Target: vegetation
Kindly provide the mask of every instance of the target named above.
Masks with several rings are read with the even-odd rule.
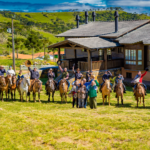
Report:
[[[29,36],[31,36],[31,32],[38,37],[39,40],[44,41],[45,39],[49,41],[51,43],[50,44],[58,42],[64,40],[64,38],[56,38],[55,35],[63,32],[76,27],[76,22],[75,17],[78,13],[80,17],[80,24],[84,24],[85,20],[84,12],[80,12],[77,10],[68,10],[71,12],[58,12],[50,13],[46,12],[32,13],[18,12],[16,13],[8,11],[0,11],[0,26],[1,24],[0,33],[0,55],[3,51],[7,51],[9,54],[10,48],[10,42],[8,45],[7,42],[9,38],[11,41],[11,33],[7,33],[7,29],[12,27],[11,26],[11,17],[15,15],[14,23],[15,33],[15,38],[18,42],[18,39],[24,39],[25,43]],[[146,14],[126,13],[128,12],[123,11],[123,9],[119,7],[109,7],[111,8],[93,10],[96,11],[96,21],[113,21],[114,19],[114,13],[115,9],[119,9],[119,20],[135,20],[146,19],[150,19],[150,17]],[[20,49],[20,42],[17,44],[16,42],[15,46],[18,53],[31,54],[33,53],[32,49],[28,50],[28,47],[22,46]],[[42,48],[36,49],[36,50],[41,52],[45,50],[45,44],[42,44]],[[89,10],[89,21],[92,21],[92,10]],[[47,46],[48,42],[46,45]]]
[[[124,107],[116,105],[117,101],[114,94],[112,94],[111,99],[111,106],[105,105],[104,107],[102,104],[102,100],[100,92],[97,99],[98,105],[97,110],[91,110],[88,105],[86,109],[82,109],[72,108],[71,101],[72,101],[69,97],[67,105],[66,103],[61,104],[60,99],[59,92],[55,92],[55,101],[53,104],[52,102],[48,103],[44,90],[41,94],[42,103],[33,103],[33,101],[28,103],[24,102],[20,102],[18,94],[17,95],[17,101],[13,102],[11,100],[8,102],[0,102],[0,132],[1,130],[0,139],[0,145],[1,149],[12,149],[26,150],[28,149],[33,150],[38,149],[42,150],[53,149],[57,150],[64,149],[76,149],[83,150],[90,149],[94,150],[99,149],[103,150],[106,149],[115,149],[134,150],[132,149],[141,150],[148,150],[150,146],[149,128],[150,124],[149,120],[150,110],[149,112],[150,104],[149,98],[150,94],[146,95],[146,106],[145,110],[141,105],[139,108],[136,108],[136,101],[134,100],[133,94],[130,87],[125,95],[124,102]],[[45,82],[43,82],[43,90],[44,86]],[[42,81],[46,81],[46,79]]]

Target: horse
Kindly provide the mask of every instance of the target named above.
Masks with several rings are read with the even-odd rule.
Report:
[[[107,98],[108,96],[109,105],[110,107],[110,95],[111,89],[110,84],[110,80],[106,79],[104,84],[103,85],[101,89],[102,92],[103,104],[104,105],[105,98],[107,103]]]
[[[52,92],[52,99],[54,103],[54,98],[55,88],[55,84],[53,79],[49,79],[47,83],[47,87],[48,97],[48,102],[50,102],[50,95]]]
[[[29,100],[30,100],[30,92],[33,92],[33,100],[34,100],[34,102],[36,102],[36,92],[38,92],[38,99],[39,99],[39,102],[42,102],[40,101],[40,93],[42,88],[42,82],[37,79],[35,79],[31,81],[31,86],[29,87],[29,91],[28,90]],[[32,87],[31,87],[32,86]]]
[[[123,106],[123,94],[124,90],[122,80],[118,80],[118,85],[117,83],[115,88],[116,94],[116,96],[118,103],[119,106],[119,97],[121,97],[121,102]]]
[[[61,104],[64,99],[65,96],[65,100],[67,104],[67,98],[68,86],[67,81],[64,79],[62,79],[59,84],[59,88],[61,99]]]
[[[26,102],[28,102],[28,89],[30,85],[30,78],[24,77],[21,81],[20,85],[18,85],[18,91],[20,95],[20,99],[23,103],[23,95],[25,92],[26,96]]]
[[[0,87],[0,95],[3,102],[3,93],[5,90],[6,98],[6,102],[7,100],[7,93],[8,95],[8,101],[9,99],[9,94],[8,94],[10,89],[9,89],[12,84],[12,79],[11,75],[7,75],[6,77],[1,76],[1,83],[2,83]],[[4,82],[4,80],[5,80],[5,81]]]
[[[14,100],[15,100],[15,96],[16,88],[16,82],[17,80],[16,75],[13,75],[12,78],[12,85],[10,86],[11,94],[11,99]],[[13,92],[14,92],[14,93],[13,94]]]
[[[137,108],[138,106],[138,102],[140,97],[140,104],[141,102],[141,98],[143,98],[143,107],[145,107],[145,101],[144,103],[145,95],[145,90],[143,86],[142,87],[141,83],[137,83],[136,89],[134,91],[135,98],[137,102]]]

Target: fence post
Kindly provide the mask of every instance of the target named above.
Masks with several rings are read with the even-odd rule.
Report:
[[[20,66],[20,71],[21,69],[21,64]]]

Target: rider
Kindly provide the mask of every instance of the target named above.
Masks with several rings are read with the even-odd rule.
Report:
[[[83,77],[82,73],[81,73],[79,68],[76,69],[78,70],[74,71],[74,65],[72,69],[72,70],[75,75],[75,82],[77,79],[81,79]],[[74,82],[73,83],[74,85]]]
[[[29,66],[28,69],[30,71],[31,75],[30,79],[32,80],[31,85],[31,90],[32,90],[34,82],[36,81],[34,80],[37,80],[41,82],[39,79],[40,75],[39,76],[39,72],[38,72],[36,67],[32,70]],[[41,90],[42,90],[42,89],[41,88]]]
[[[4,73],[6,73],[6,70],[2,67],[4,66],[0,66],[0,76],[4,76]]]
[[[15,76],[15,72],[12,68],[12,66],[9,66],[9,70],[7,71],[6,76],[9,75],[13,76],[14,74]]]
[[[22,75],[22,70],[20,70],[18,76],[17,82],[17,86],[18,88],[18,84],[20,80],[24,78],[24,75]]]
[[[48,72],[48,80],[53,79],[51,80],[53,80],[55,84],[55,88],[57,86],[57,82],[54,80],[55,76],[55,74],[52,69],[51,67],[50,70]],[[47,90],[48,81],[47,81],[45,85],[45,90]]]
[[[116,77],[115,82],[114,92],[116,92],[116,90],[115,90],[117,83],[118,85],[118,80],[121,80],[122,82],[123,83],[124,77],[123,79],[123,75],[120,74]],[[125,94],[126,92],[126,86],[123,84],[124,91]]]
[[[59,64],[59,68],[62,73],[62,77],[61,78],[58,82],[57,84],[57,88],[59,88],[59,81],[60,83],[61,79],[65,79],[67,81],[68,85],[68,90],[70,86],[70,82],[68,81],[69,77],[69,73],[67,72],[67,68],[62,69],[62,68]]]
[[[146,93],[147,87],[143,82],[142,84],[143,77],[148,73],[146,72],[150,70],[148,68],[144,69],[146,70],[145,73],[142,74],[140,70],[138,73],[135,77],[135,78],[130,82],[134,84],[134,89],[136,89],[137,83],[141,83],[143,86],[145,90],[145,95],[148,95]]]
[[[111,79],[109,78],[113,76],[112,75],[111,72],[106,70],[104,75],[102,77],[103,83],[101,85],[100,92],[103,85],[104,84],[106,79]],[[112,86],[113,86],[111,82],[110,85],[112,90]]]

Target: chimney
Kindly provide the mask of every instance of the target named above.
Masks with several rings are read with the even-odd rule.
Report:
[[[85,24],[88,24],[88,13],[89,12],[85,11]]]
[[[96,13],[94,12],[92,12],[93,21],[95,21],[95,19]]]
[[[79,27],[79,22],[80,18],[79,15],[76,15],[77,27],[78,29]]]
[[[115,11],[115,15],[114,13],[115,19],[115,32],[118,32],[118,18],[119,16],[118,11]]]

